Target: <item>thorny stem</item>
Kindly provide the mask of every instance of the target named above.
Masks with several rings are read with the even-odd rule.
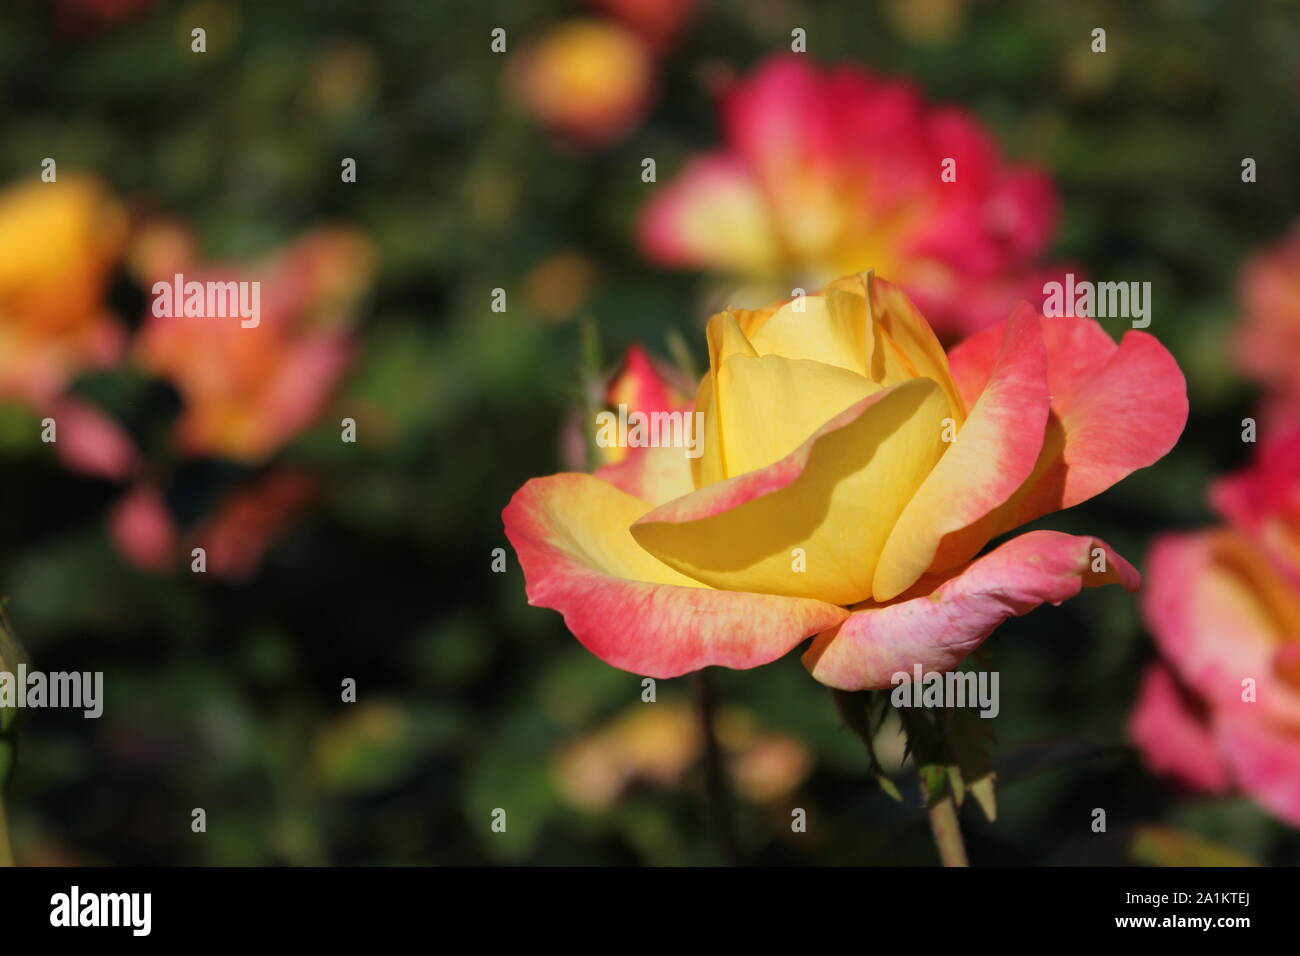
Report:
[[[941,862],[944,867],[969,867],[948,770],[944,765],[949,759],[946,754],[946,744],[941,727],[937,741],[933,734],[934,730],[921,712],[899,709],[918,772],[923,800],[926,806],[933,837],[939,852]]]
[[[917,765],[922,798],[927,810],[931,830],[943,867],[965,867],[969,866],[954,799],[946,773],[936,775],[928,765],[933,755],[924,752],[930,746],[924,725],[915,722],[925,718],[906,710],[899,711],[913,757]],[[845,723],[863,742],[869,754],[874,754],[871,723],[866,708],[870,706],[866,695],[834,690],[836,705]]]
[[[969,865],[956,811],[954,799],[950,791],[945,788],[940,798],[936,800],[927,799],[928,816],[933,837],[939,852],[942,865],[946,867],[968,867]]]

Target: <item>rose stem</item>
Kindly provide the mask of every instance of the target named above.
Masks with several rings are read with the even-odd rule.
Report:
[[[932,832],[943,867],[965,867],[969,866],[958,817],[949,771],[945,766],[951,760],[943,734],[942,725],[938,728],[939,738],[933,736],[934,730],[922,713],[900,709],[900,715],[911,746],[913,759],[917,768],[922,797],[926,806]]]
[[[932,792],[923,763],[928,756],[917,752],[918,748],[924,747],[927,736],[924,732],[923,718],[901,709],[899,714],[913,750],[913,759],[918,765],[918,775],[923,802],[926,806],[932,834],[939,852],[941,862],[944,867],[969,867],[954,800],[946,774],[942,777],[942,785]],[[872,731],[866,708],[870,706],[868,697],[861,693],[832,690],[833,696],[840,714],[846,725],[863,741],[869,754],[873,754]]]
[[[946,792],[937,800],[927,800],[928,812],[931,829],[943,867],[969,867],[968,861],[953,798],[951,792]]]
[[[693,688],[701,732],[705,747],[707,796],[714,822],[715,831],[728,865],[740,866],[740,854],[733,824],[733,812],[723,764],[723,756],[717,739],[715,725],[716,698],[711,680],[706,670],[700,670],[694,675]]]

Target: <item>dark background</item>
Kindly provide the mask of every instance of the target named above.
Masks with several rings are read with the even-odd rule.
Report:
[[[329,415],[278,453],[324,478],[324,498],[276,541],[256,575],[240,584],[138,571],[119,558],[105,530],[105,513],[122,489],[62,469],[14,407],[0,416],[0,587],[11,623],[42,670],[104,670],[108,699],[102,720],[42,711],[26,722],[8,807],[19,861],[130,864],[716,863],[724,859],[708,813],[700,758],[665,728],[645,727],[636,752],[663,763],[594,805],[569,748],[586,745],[588,773],[608,769],[640,703],[640,678],[604,666],[566,633],[557,614],[527,607],[513,553],[506,574],[490,573],[491,549],[505,546],[499,511],[526,478],[562,469],[563,426],[580,399],[582,318],[595,322],[607,363],[635,340],[662,356],[675,329],[702,359],[701,279],[650,267],[633,243],[642,156],[656,156],[663,183],[689,154],[719,142],[712,99],[698,79],[719,63],[743,70],[787,46],[792,25],[808,30],[810,57],[914,77],[931,98],[964,103],[990,125],[1011,157],[1035,159],[1053,174],[1064,203],[1054,255],[1100,276],[1153,282],[1153,332],[1173,351],[1188,376],[1192,419],[1176,451],[1096,500],[1038,525],[1101,536],[1140,566],[1154,532],[1210,521],[1203,494],[1209,478],[1244,461],[1239,422],[1255,401],[1226,358],[1242,257],[1282,235],[1300,209],[1300,123],[1296,123],[1300,14],[1291,2],[1170,2],[702,3],[663,63],[654,105],[639,128],[609,147],[581,151],[561,144],[518,109],[501,79],[509,57],[489,52],[489,31],[504,26],[514,43],[584,10],[577,2],[155,2],[107,24],[61,3],[10,2],[0,17],[0,184],[34,177],[43,156],[102,178],[116,195],[185,220],[211,256],[256,257],[323,221],[351,222],[377,243],[380,272],[359,318],[362,349],[330,410],[380,409],[385,428],[342,446]],[[1153,862],[1215,850],[1272,864],[1300,862],[1300,838],[1245,800],[1189,800],[1147,775],[1124,742],[1125,721],[1149,647],[1132,595],[1109,587],[1006,624],[986,646],[1001,675],[999,822],[963,812],[973,862],[1025,864]],[[735,754],[767,753],[784,786],[776,796],[739,783],[731,816],[745,862],[926,864],[934,858],[922,816],[879,794],[827,694],[792,656],[755,672],[712,674]],[[556,255],[579,256],[588,270],[560,316],[530,291],[535,268]],[[119,275],[112,298],[126,322],[138,320],[144,293]],[[658,708],[684,714],[691,682],[660,682]],[[208,54],[190,54],[189,27],[207,23]],[[339,183],[339,157],[358,159],[358,183]],[[790,807],[808,810],[809,833],[790,834]],[[1093,27],[1108,29],[1108,53],[1088,51]],[[1240,182],[1241,157],[1258,160],[1258,183]],[[1107,809],[1109,833],[1090,831],[1092,808]],[[208,833],[190,832],[192,808],[208,811]],[[489,310],[492,288],[508,290],[508,312]],[[340,681],[357,680],[358,703],[340,702]],[[491,832],[490,813],[507,808],[508,832]],[[217,464],[193,486],[227,479]]]

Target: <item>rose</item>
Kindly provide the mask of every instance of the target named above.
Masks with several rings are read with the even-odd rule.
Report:
[[[186,455],[217,455],[246,464],[261,464],[316,420],[353,358],[356,343],[350,330],[359,301],[369,287],[373,269],[373,248],[366,236],[345,227],[326,227],[310,232],[276,253],[269,262],[251,266],[191,263],[184,235],[143,242],[142,284],[151,289],[159,276],[170,285],[173,269],[193,281],[254,281],[263,283],[262,313],[258,326],[245,328],[238,320],[196,320],[179,310],[168,312],[151,307],[134,345],[135,359],[148,372],[172,382],[185,403],[177,424],[177,443]]]
[[[1129,730],[1152,771],[1171,776],[1199,791],[1224,792],[1236,786],[1288,823],[1300,826],[1300,597],[1300,564],[1293,544],[1300,519],[1300,432],[1292,431],[1261,444],[1257,460],[1245,470],[1214,483],[1210,498],[1229,524],[1195,532],[1163,535],[1150,554],[1150,585],[1143,599],[1144,613],[1163,658],[1145,676]]]
[[[1300,365],[1300,226],[1296,226],[1284,239],[1251,255],[1240,271],[1239,282],[1240,317],[1234,333],[1234,349],[1237,367],[1266,390],[1261,416],[1266,428],[1272,425],[1294,426],[1300,419],[1300,378],[1296,373]]]
[[[111,417],[67,389],[78,375],[115,364],[125,348],[126,331],[112,314],[106,301],[112,272],[118,266],[127,234],[127,213],[96,178],[71,172],[55,183],[27,180],[0,191],[0,401],[18,401],[41,418],[52,418],[57,424],[56,455],[70,469],[114,481],[124,480],[135,466],[137,455],[129,437]]]
[[[692,157],[675,177],[653,192],[640,220],[640,245],[648,257],[663,266],[706,270],[740,286],[732,298],[749,306],[788,293],[792,287],[814,288],[841,275],[872,267],[901,286],[919,305],[940,336],[949,341],[1002,321],[1018,300],[1038,295],[1046,280],[1061,278],[1067,267],[1045,266],[1041,258],[1055,230],[1057,198],[1051,179],[1036,167],[1007,161],[989,130],[964,108],[927,102],[921,90],[907,80],[874,74],[855,65],[821,68],[804,55],[787,54],[770,58],[726,88],[720,103],[721,146]]]
[[[71,379],[85,370],[108,366],[117,360],[124,346],[125,331],[110,314],[105,302],[111,272],[119,260],[127,229],[125,212],[96,179],[69,173],[55,184],[28,180],[0,191],[0,397],[18,399],[40,409],[59,395]]]
[[[584,18],[568,21],[549,30],[525,47],[509,75],[511,91],[525,108],[559,136],[577,146],[596,147],[611,143],[627,133],[641,118],[649,102],[655,67],[649,50],[635,32],[611,21]]]
[[[559,610],[577,639],[608,663],[641,674],[665,678],[710,665],[745,668],[767,663],[816,634],[803,662],[820,682],[845,690],[886,687],[897,671],[954,669],[1002,621],[1045,602],[1059,603],[1085,587],[1114,581],[1135,590],[1138,572],[1100,540],[1045,531],[1027,533],[972,561],[990,539],[1043,514],[1084,501],[1169,451],[1188,415],[1184,378],[1170,354],[1150,335],[1130,330],[1118,347],[1090,318],[1042,318],[1024,303],[1005,321],[945,354],[923,317],[901,291],[878,278],[839,279],[820,294],[755,311],[731,310],[713,316],[708,327],[710,366],[693,403],[703,420],[703,455],[689,460],[680,448],[646,448],[634,458],[638,473],[562,474],[527,481],[503,512],[506,532],[522,564],[530,603]]]

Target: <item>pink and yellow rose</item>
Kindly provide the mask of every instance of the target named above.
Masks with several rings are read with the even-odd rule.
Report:
[[[760,302],[823,285],[837,276],[871,269],[896,281],[914,300],[946,341],[1002,321],[1017,301],[1040,299],[1043,282],[1064,270],[1043,268],[1039,260],[1055,228],[1057,201],[1050,179],[1033,167],[1007,164],[989,134],[970,113],[955,107],[929,105],[911,82],[877,76],[850,65],[823,71],[797,55],[774,58],[728,89],[721,106],[725,146],[692,158],[678,177],[656,193],[644,211],[640,227],[642,249],[657,263],[723,274]]]
[[[1256,462],[1214,484],[1210,497],[1226,524],[1204,530],[1163,535],[1151,549],[1144,612],[1162,658],[1148,670],[1129,726],[1150,769],[1203,792],[1243,791],[1279,818],[1300,827],[1300,431],[1292,431],[1261,444]]]
[[[688,410],[702,416],[703,452],[692,460],[678,447],[647,447],[596,474],[565,473],[527,481],[503,512],[505,530],[522,564],[529,603],[560,611],[575,637],[614,667],[668,678],[712,664],[747,669],[774,660],[812,636],[804,663],[818,681],[845,690],[887,687],[897,671],[953,669],[1006,618],[1072,597],[1082,587],[1114,582],[1135,590],[1140,576],[1125,560],[1096,538],[1033,530],[978,556],[989,540],[1040,516],[1084,501],[1165,454],[1174,445],[1188,415],[1184,378],[1170,354],[1150,335],[1130,330],[1119,346],[1090,318],[1044,319],[1023,303],[1003,322],[946,353],[923,316],[899,288],[869,276],[836,280],[821,293],[757,310],[726,310],[708,325],[709,367]]]

